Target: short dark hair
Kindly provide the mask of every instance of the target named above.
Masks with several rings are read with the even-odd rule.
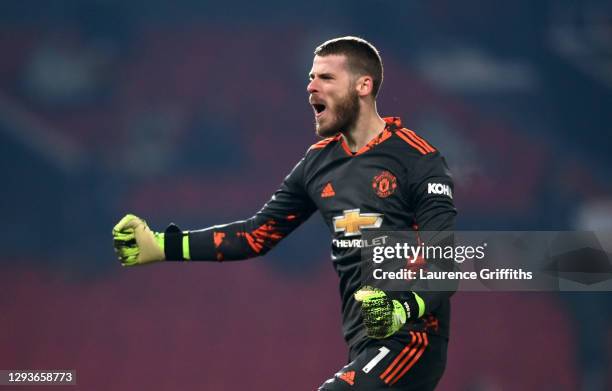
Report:
[[[383,81],[383,67],[381,58],[378,51],[372,44],[361,38],[352,36],[346,36],[329,40],[320,45],[315,49],[314,54],[319,56],[336,55],[346,55],[348,64],[351,71],[360,75],[368,75],[372,77],[373,81],[373,96],[376,97]]]

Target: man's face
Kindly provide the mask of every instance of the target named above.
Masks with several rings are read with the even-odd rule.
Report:
[[[310,82],[307,87],[309,95],[309,102],[313,108],[315,116],[316,132],[320,137],[330,137],[353,126],[358,118],[360,108],[359,103],[359,97],[354,86],[354,81],[350,72],[344,55],[329,55],[327,56],[315,56],[310,74]]]

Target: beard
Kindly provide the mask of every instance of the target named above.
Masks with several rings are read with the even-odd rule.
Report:
[[[349,91],[345,96],[338,101],[334,108],[335,114],[335,118],[329,118],[330,124],[322,125],[318,120],[316,123],[316,134],[321,137],[331,137],[344,130],[348,130],[354,126],[356,122],[360,112],[359,97],[356,91]]]

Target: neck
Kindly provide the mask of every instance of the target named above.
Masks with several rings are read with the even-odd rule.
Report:
[[[368,107],[363,107],[358,118],[353,127],[342,132],[342,135],[351,151],[356,152],[362,148],[371,140],[384,130],[386,124],[377,112],[375,105]]]

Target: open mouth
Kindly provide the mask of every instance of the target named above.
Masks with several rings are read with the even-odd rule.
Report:
[[[326,107],[324,104],[316,103],[317,104],[313,104],[312,106],[315,112],[315,116],[318,117],[323,114],[323,113],[326,109]]]

